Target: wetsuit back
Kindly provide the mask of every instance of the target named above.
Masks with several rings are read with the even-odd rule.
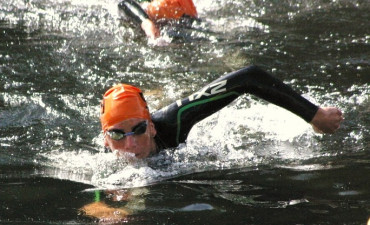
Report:
[[[176,147],[185,141],[193,125],[221,109],[241,95],[246,93],[250,93],[286,109],[303,118],[306,122],[310,122],[313,118],[319,108],[310,102],[286,85],[283,82],[255,66],[251,66],[228,74],[214,81],[197,92],[184,99],[176,101],[168,106],[157,111],[152,114],[152,121],[154,122],[157,132],[155,139],[159,150],[166,148]]]

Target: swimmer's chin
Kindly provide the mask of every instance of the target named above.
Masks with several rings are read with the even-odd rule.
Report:
[[[124,159],[130,162],[133,161],[141,159],[144,159],[148,157],[148,156],[144,155],[146,154],[140,153],[134,153],[126,152],[118,150],[114,150],[113,153],[119,158]]]

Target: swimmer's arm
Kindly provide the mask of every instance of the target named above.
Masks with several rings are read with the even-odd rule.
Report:
[[[122,0],[118,5],[119,9],[123,11],[126,15],[132,19],[135,23],[140,24],[147,19],[149,19],[149,17],[147,13],[144,10],[136,1],[132,0]]]
[[[223,80],[227,80],[228,86],[228,91],[232,91],[248,93],[255,95],[272,103],[288,110],[299,116],[307,122],[312,124],[313,127],[316,132],[327,133],[333,133],[338,129],[343,118],[340,110],[334,107],[318,107],[303,97],[289,86],[285,84],[280,80],[266,72],[255,66],[251,66],[229,74],[213,82],[214,83]]]
[[[148,15],[140,5],[136,2],[132,0],[122,0],[118,5],[119,9],[121,10],[137,24],[139,24],[147,36],[151,38],[155,38],[159,37],[160,33],[159,30],[154,23],[149,17]]]
[[[267,101],[290,111],[305,120],[306,122],[311,123],[316,131],[327,133],[332,133],[339,128],[339,124],[343,119],[339,109],[332,107],[322,108],[315,105],[306,99],[280,80],[261,69],[255,66],[250,66],[223,76],[204,87],[202,89],[188,97],[178,101],[154,113],[152,117],[156,124],[156,128],[162,139],[167,141],[167,147],[175,147],[180,143],[185,142],[187,136],[194,124],[226,106],[231,102],[241,95],[247,93],[252,94]]]
[[[145,19],[141,24],[141,27],[145,33],[147,37],[154,39],[159,37],[160,36],[160,32],[159,30],[154,23],[154,22],[149,19]]]

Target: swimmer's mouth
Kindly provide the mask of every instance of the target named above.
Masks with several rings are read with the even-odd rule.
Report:
[[[141,153],[136,153],[134,156],[139,159],[143,158]]]

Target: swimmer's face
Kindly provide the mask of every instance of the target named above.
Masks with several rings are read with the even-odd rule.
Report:
[[[153,122],[144,119],[132,118],[118,123],[112,126],[109,130],[105,132],[104,138],[105,146],[109,147],[113,151],[117,150],[119,154],[120,153],[130,153],[134,154],[138,158],[145,158],[156,151],[156,147],[154,139],[156,132]]]

